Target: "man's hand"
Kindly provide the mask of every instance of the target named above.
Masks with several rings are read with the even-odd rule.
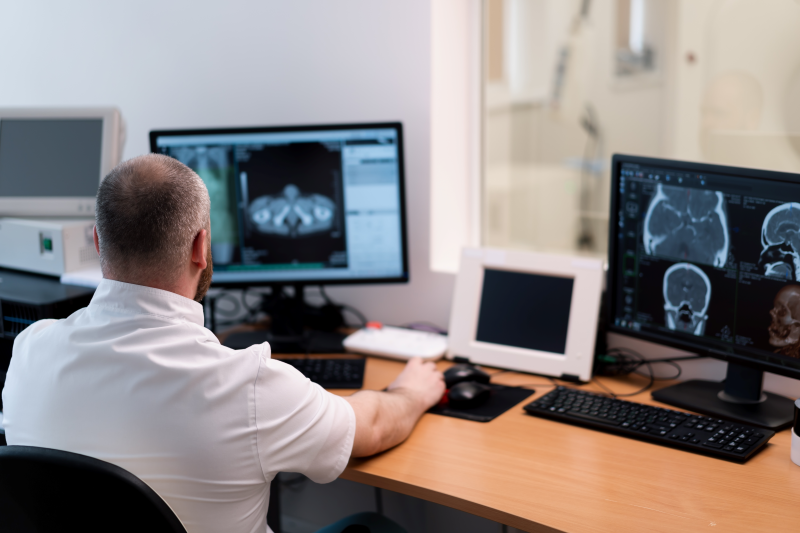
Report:
[[[443,374],[437,370],[434,362],[424,362],[419,358],[414,358],[409,360],[403,371],[388,387],[388,392],[395,392],[408,393],[411,397],[420,402],[420,408],[423,413],[440,401],[445,391],[445,386]]]
[[[356,417],[356,431],[351,456],[358,457],[373,455],[399,444],[408,437],[421,415],[440,400],[445,390],[443,375],[438,371],[433,363],[414,358],[409,361],[403,371],[388,388],[387,392],[361,391],[345,399],[353,406]]]

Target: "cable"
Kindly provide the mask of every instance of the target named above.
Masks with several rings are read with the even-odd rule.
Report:
[[[361,323],[358,327],[362,328],[365,327],[368,321],[364,314],[354,307],[349,305],[343,304],[336,304],[327,294],[323,285],[319,285],[318,289],[326,304],[338,307],[342,309],[343,311],[347,311],[354,315],[359,319]]]
[[[242,307],[238,300],[229,293],[225,292],[222,292],[214,297],[217,303],[214,311],[218,314],[227,317],[237,316],[241,311]],[[233,309],[224,309],[218,306],[221,301],[227,301],[233,304]]]
[[[634,373],[648,379],[648,384],[636,391],[631,393],[617,394],[597,379],[593,377],[593,382],[603,389],[613,398],[634,396],[646,391],[652,387],[657,380],[678,379],[682,373],[682,368],[676,361],[699,359],[707,357],[701,355],[683,356],[654,359],[647,359],[636,351],[628,348],[620,347],[609,349],[606,354],[598,356],[600,374],[607,376],[620,376],[629,375]],[[672,365],[676,370],[675,376],[657,377],[653,369],[654,363],[662,363]],[[646,374],[639,371],[643,366],[647,368]]]
[[[251,307],[247,302],[247,298],[248,294],[251,290],[249,286],[242,291],[242,304],[248,312],[251,318],[256,316],[261,309],[261,304],[264,294],[261,292],[257,292],[259,298],[258,303],[255,307]]]
[[[325,289],[323,285],[319,285],[318,288],[320,293],[325,301],[325,303],[330,305],[334,305],[333,302],[327,294]]]
[[[351,306],[347,305],[342,305],[341,307],[343,311],[348,311],[352,314],[356,316],[362,323],[357,327],[363,328],[364,326],[365,328],[368,321],[366,317],[357,309]]]

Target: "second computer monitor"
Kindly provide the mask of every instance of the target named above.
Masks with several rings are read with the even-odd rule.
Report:
[[[207,185],[211,199],[211,236],[215,285],[304,284],[403,282],[409,279],[406,239],[402,129],[400,123],[204,130],[154,131],[150,133],[151,151],[174,157],[196,171]]]

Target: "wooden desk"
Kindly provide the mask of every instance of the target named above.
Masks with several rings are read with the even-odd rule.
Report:
[[[738,531],[751,533],[765,531],[800,531],[800,468],[790,461],[790,431],[777,433],[763,451],[743,465],[530,416],[522,412],[523,403],[488,424],[426,414],[407,441],[395,448],[368,459],[353,459],[341,477],[445,505],[530,532],[559,531],[637,532],[650,531]],[[402,363],[369,357],[365,381],[366,389],[380,390],[390,383],[402,368]],[[528,402],[552,389],[545,378],[505,372],[492,380],[507,385],[542,384]],[[637,379],[600,378],[615,392],[633,391],[645,383]],[[653,405],[649,391],[628,399]],[[582,388],[600,391],[594,384]],[[345,396],[354,391],[334,391]],[[451,363],[440,362],[441,370]]]

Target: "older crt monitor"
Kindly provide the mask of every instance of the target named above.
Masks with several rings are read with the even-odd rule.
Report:
[[[98,185],[104,176],[119,163],[124,135],[119,111],[114,108],[8,108],[0,110],[0,216],[93,216]]]
[[[451,313],[448,358],[467,358],[470,362],[559,377],[564,379],[588,381],[591,375],[603,278],[602,260],[509,250],[467,248],[463,249]]]
[[[619,155],[612,159],[612,200],[609,253],[607,322],[611,331],[729,361],[725,383],[693,380],[653,392],[654,399],[703,413],[775,429],[787,426],[793,417],[791,400],[762,391],[763,370],[800,379],[800,175]]]
[[[349,283],[405,282],[409,279],[406,240],[402,128],[400,123],[364,124],[169,131],[154,131],[150,133],[151,151],[176,158],[195,170],[207,185],[211,198],[211,238],[214,267],[213,282],[216,286],[294,285]]]

